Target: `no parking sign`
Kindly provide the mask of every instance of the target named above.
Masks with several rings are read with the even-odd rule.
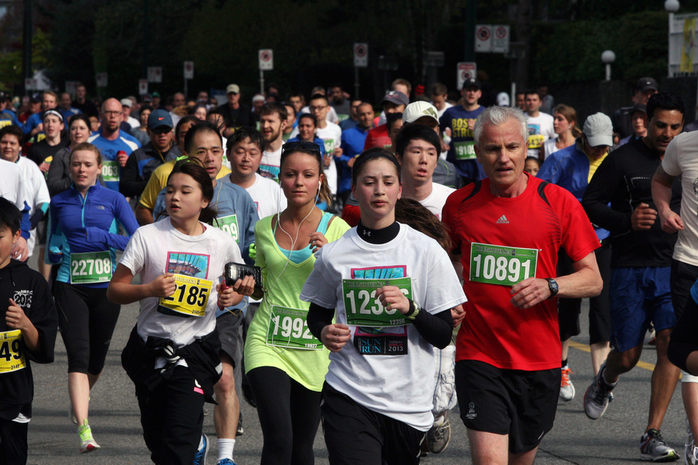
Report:
[[[354,43],[354,67],[367,67],[368,63],[368,45],[365,43]]]
[[[259,70],[273,70],[273,49],[259,49]]]
[[[459,62],[457,68],[457,77],[458,89],[461,90],[466,79],[476,78],[477,70],[477,66],[475,62]]]

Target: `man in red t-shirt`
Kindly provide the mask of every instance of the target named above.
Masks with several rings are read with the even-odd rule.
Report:
[[[599,295],[603,285],[593,252],[600,244],[579,202],[567,190],[532,177],[523,172],[527,150],[527,126],[525,116],[519,109],[495,106],[487,109],[477,119],[474,130],[475,154],[488,178],[468,185],[450,195],[443,210],[443,221],[449,226],[456,253],[463,268],[464,287],[469,300],[464,306],[466,315],[458,335],[456,359],[456,384],[462,418],[467,428],[474,464],[532,464],[541,438],[552,428],[560,387],[561,369],[559,355],[561,350],[555,297],[579,298]],[[562,246],[572,259],[575,273],[556,278],[557,254]]]

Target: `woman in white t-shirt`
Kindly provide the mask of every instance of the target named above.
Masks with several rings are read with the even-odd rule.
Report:
[[[554,123],[553,121],[554,131],[558,136],[554,139],[550,139],[544,142],[544,153],[546,157],[555,152],[568,147],[574,144],[576,139],[581,135],[581,131],[577,126],[577,114],[573,107],[559,103],[553,110]]]
[[[323,390],[323,423],[330,462],[349,464],[377,463],[396,464],[418,464],[421,441],[433,423],[432,404],[435,370],[433,347],[444,348],[450,343],[453,326],[451,310],[466,300],[454,269],[447,254],[436,241],[408,226],[395,221],[395,205],[401,194],[400,168],[395,157],[380,149],[371,149],[359,156],[353,168],[352,191],[361,206],[361,222],[341,238],[323,247],[301,294],[301,299],[311,303],[308,318],[308,328],[331,352],[329,369]]]
[[[135,385],[140,408],[144,439],[155,464],[191,464],[205,456],[208,441],[202,434],[204,401],[212,402],[213,386],[220,376],[220,344],[215,328],[216,308],[225,308],[240,302],[243,296],[218,283],[227,262],[243,263],[239,248],[229,235],[210,225],[216,213],[208,206],[213,196],[213,187],[207,171],[192,158],[177,163],[168,179],[166,194],[166,209],[169,217],[161,221],[139,228],[129,242],[108,288],[108,299],[121,304],[141,301],[138,321],[122,354],[122,364]],[[140,275],[140,284],[130,283],[136,274]]]

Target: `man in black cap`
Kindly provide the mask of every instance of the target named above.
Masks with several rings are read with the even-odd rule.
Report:
[[[619,108],[612,115],[612,120],[614,132],[622,139],[634,134],[632,119],[632,115],[635,110],[635,105],[639,104],[646,105],[650,97],[654,94],[658,92],[658,86],[656,80],[650,77],[642,77],[637,81],[632,99],[633,105]]]
[[[480,81],[474,78],[470,78],[465,80],[461,90],[462,100],[462,105],[457,105],[447,109],[439,119],[441,132],[450,137],[449,148],[447,156],[447,160],[455,165],[459,176],[463,181],[463,185],[484,178],[485,174],[476,159],[473,131],[475,121],[485,108],[479,105],[479,100],[482,94]]]
[[[123,170],[119,184],[119,190],[125,197],[139,196],[143,191],[153,171],[165,162],[173,145],[173,122],[169,113],[161,109],[156,109],[149,115],[147,125],[150,142],[133,152],[129,157]]]
[[[637,103],[639,104],[634,105],[630,115],[632,124],[633,134],[620,140],[618,147],[623,145],[634,139],[643,139],[647,134],[647,125],[648,123],[646,115],[646,105]]]
[[[386,115],[390,113],[400,113],[404,112],[405,108],[409,103],[409,97],[400,91],[394,91],[387,92],[382,101],[384,111]],[[369,131],[364,146],[364,150],[375,147],[382,147],[391,146],[392,142],[389,135],[387,124],[383,124]]]

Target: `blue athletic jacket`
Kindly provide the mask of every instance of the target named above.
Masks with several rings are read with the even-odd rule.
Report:
[[[112,274],[116,267],[115,249],[123,250],[138,226],[137,220],[123,195],[98,183],[89,188],[85,198],[73,186],[52,198],[50,208],[50,235],[48,243],[48,256],[52,264],[61,264],[56,280],[70,284],[71,260],[71,253],[110,251]],[[106,288],[109,282],[82,285],[94,288]],[[123,226],[129,236],[118,235],[119,225]]]

